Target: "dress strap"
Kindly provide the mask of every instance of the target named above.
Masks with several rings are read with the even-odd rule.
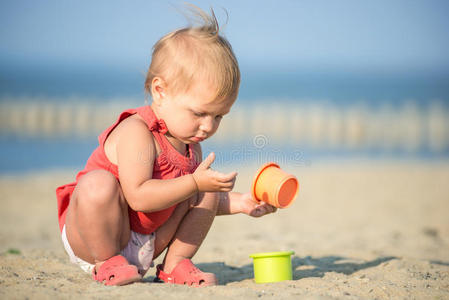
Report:
[[[188,145],[185,153],[181,154],[172,146],[165,135],[168,131],[166,124],[163,119],[158,119],[154,112],[150,106],[145,106],[137,109],[138,114],[144,119],[149,129],[158,143],[161,148],[163,156],[168,157],[171,164],[175,164],[182,169],[188,169],[192,167],[196,162],[191,145]]]
[[[154,132],[158,132],[164,135],[168,130],[164,120],[160,119],[158,119],[156,115],[152,109],[149,105],[147,105],[137,109],[137,113],[144,119],[150,131]]]
[[[166,150],[167,147],[166,142],[169,142],[163,137],[168,131],[166,124],[163,119],[158,119],[151,107],[147,105],[137,109],[137,113],[144,119],[149,129],[152,133],[162,150]]]
[[[154,118],[151,123],[148,124],[148,126],[149,130],[153,132],[156,131],[162,134],[163,136],[168,131],[167,127],[165,123],[162,119],[158,119]]]

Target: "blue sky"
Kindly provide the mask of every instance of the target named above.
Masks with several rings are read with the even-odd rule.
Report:
[[[365,1],[350,0],[332,1],[315,0],[301,1],[238,1],[191,1],[204,9],[214,6],[220,20],[226,20],[221,6],[229,11],[229,22],[225,29],[225,34],[232,44],[241,65],[264,68],[344,69],[367,70],[449,70],[449,0],[387,0]],[[6,64],[107,65],[126,68],[139,68],[145,70],[149,62],[151,47],[163,34],[186,24],[185,19],[175,8],[182,8],[182,2],[140,0],[128,1],[107,0],[87,1],[46,0],[36,1],[0,1],[0,64]]]

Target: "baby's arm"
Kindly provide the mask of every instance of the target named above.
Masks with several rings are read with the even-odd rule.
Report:
[[[219,203],[217,211],[217,215],[228,215],[240,213],[244,213],[250,216],[255,217],[260,217],[267,214],[271,213],[276,212],[277,208],[263,202],[259,203],[252,197],[251,193],[243,193],[233,192],[229,191],[223,191],[217,192],[219,199]],[[194,150],[196,154],[201,161],[202,153],[200,144],[194,144]],[[209,156],[206,160],[211,158]]]
[[[241,212],[240,203],[240,198],[242,194],[237,192],[219,192],[219,204],[217,212],[217,215],[229,215],[239,213]]]
[[[208,168],[214,159],[206,159],[197,169],[194,174],[190,174],[172,179],[152,179],[152,173],[155,159],[157,155],[154,139],[151,133],[143,121],[136,119],[127,119],[122,122],[123,124],[120,129],[116,146],[117,162],[120,182],[125,198],[132,209],[136,211],[148,212],[162,210],[185,200],[198,192],[215,191],[231,191],[236,173],[223,174]]]
[[[263,202],[260,203],[253,199],[251,193],[225,192],[220,192],[219,194],[220,198],[217,215],[229,215],[239,213],[244,213],[250,216],[255,217],[260,217],[267,214],[272,213],[277,211],[276,207],[275,207]]]

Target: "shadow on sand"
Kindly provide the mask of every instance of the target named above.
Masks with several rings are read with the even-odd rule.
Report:
[[[297,280],[312,277],[323,277],[328,272],[334,272],[349,275],[361,270],[377,266],[382,263],[394,259],[396,257],[382,257],[369,261],[362,262],[357,260],[352,259],[339,256],[328,256],[315,258],[308,256],[302,258],[295,256],[292,258],[293,280]],[[221,262],[215,262],[213,263],[201,263],[196,265],[205,272],[211,272],[217,275],[220,285],[225,285],[229,283],[242,281],[244,280],[253,278],[253,264],[248,264],[241,267],[234,267]],[[144,280],[147,281],[152,281],[155,277],[149,277]]]
[[[293,276],[294,280],[298,280],[303,278],[316,277],[323,277],[328,272],[334,272],[349,275],[361,270],[377,266],[384,262],[397,258],[392,256],[386,257],[380,257],[370,261],[361,262],[353,259],[346,258],[339,256],[330,256],[315,258],[308,256],[303,258],[295,257],[292,258]]]

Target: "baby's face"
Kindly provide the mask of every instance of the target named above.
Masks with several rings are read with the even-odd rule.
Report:
[[[196,84],[187,92],[172,96],[167,95],[167,99],[163,103],[160,112],[167,126],[169,134],[186,144],[197,143],[202,141],[212,136],[217,130],[223,117],[229,112],[235,99],[227,99],[220,101],[214,101],[215,89],[207,84]]]

